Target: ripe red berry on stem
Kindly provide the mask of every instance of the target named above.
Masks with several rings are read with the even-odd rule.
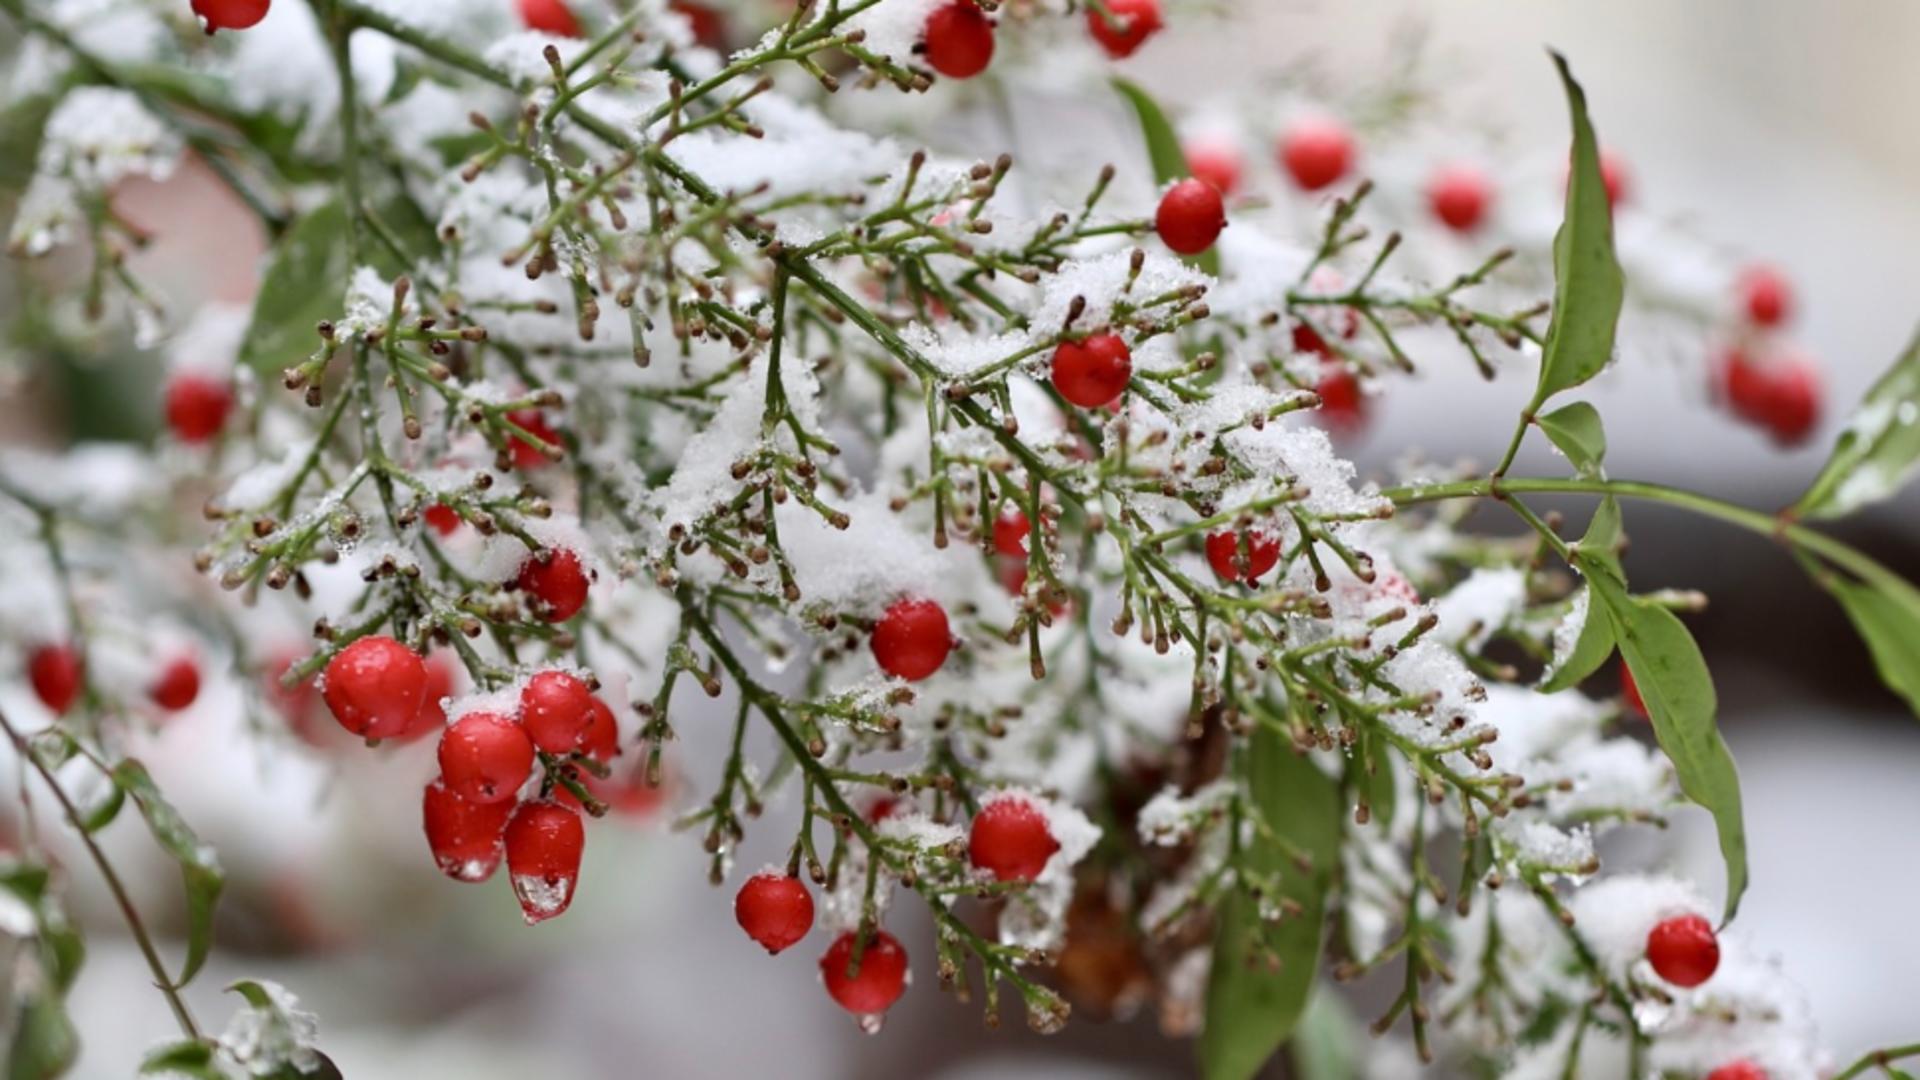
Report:
[[[510,411],[506,418],[516,426],[549,446],[558,448],[562,445],[558,433],[546,420],[544,414],[537,410]],[[509,440],[512,464],[516,468],[522,470],[532,470],[548,465],[552,461],[541,447],[517,434],[512,434]]]
[[[425,788],[423,807],[423,827],[429,847],[441,872],[456,880],[472,883],[486,880],[495,872],[502,858],[503,836],[515,808],[513,802],[476,803],[460,798],[439,779]]]
[[[579,612],[588,599],[590,579],[579,556],[571,550],[564,548],[549,548],[531,555],[521,564],[517,576],[517,586],[530,597],[536,615],[549,622],[564,622]]]
[[[1752,323],[1762,327],[1776,327],[1786,322],[1793,311],[1792,288],[1786,277],[1775,268],[1765,265],[1754,265],[1745,270],[1739,280],[1738,287],[1745,312]]]
[[[422,518],[438,534],[443,537],[453,534],[462,525],[462,519],[452,507],[442,503],[428,505],[422,513]]]
[[[1117,59],[1131,56],[1144,42],[1164,26],[1159,0],[1105,0],[1106,16],[1091,4],[1087,5],[1086,16],[1090,33],[1110,56]]]
[[[508,718],[492,713],[476,712],[465,715],[444,730],[438,749],[438,760],[443,781],[452,792],[470,803],[485,804],[512,800],[531,775],[535,761],[534,745],[520,726]]]
[[[1664,919],[1650,930],[1646,944],[1646,956],[1657,975],[1668,983],[1684,988],[1693,988],[1705,983],[1717,969],[1720,951],[1712,925],[1703,916],[1685,915]]]
[[[1231,197],[1239,187],[1244,167],[1240,152],[1230,145],[1213,142],[1195,142],[1183,147],[1191,176],[1211,185],[1224,197]]]
[[[577,883],[584,844],[584,828],[578,813],[550,801],[522,804],[509,823],[504,838],[505,855],[513,888],[529,926],[556,917],[568,909]]]
[[[231,409],[232,395],[226,382],[197,372],[185,371],[176,374],[167,381],[164,397],[166,422],[176,438],[185,443],[197,444],[209,441],[221,430]]]
[[[66,644],[47,644],[36,648],[30,655],[28,661],[29,680],[38,698],[55,715],[63,715],[78,697],[83,683],[83,666],[78,651]]]
[[[444,653],[434,653],[424,660],[427,677],[420,711],[414,722],[395,738],[400,742],[412,742],[443,730],[447,722],[443,700],[455,692],[456,673],[453,664]]]
[[[267,15],[271,0],[191,0],[191,8],[203,23],[209,36],[220,29],[239,30],[254,26]]]
[[[1024,558],[1028,555],[1027,545],[1031,528],[1029,518],[1019,507],[1009,504],[995,519],[993,526],[993,540],[996,553],[1011,558]]]
[[[774,872],[762,872],[748,879],[737,894],[734,907],[737,922],[749,937],[773,954],[777,954],[801,940],[809,931],[814,921],[814,903],[806,887],[794,877]]]
[[[1427,191],[1429,205],[1436,218],[1449,228],[1459,232],[1470,232],[1482,223],[1492,199],[1492,184],[1481,170],[1467,165],[1452,165],[1440,168],[1430,181]]]
[[[550,670],[540,672],[531,677],[520,694],[521,725],[535,746],[548,753],[567,754],[579,747],[593,719],[594,697],[585,681],[563,671]]]
[[[617,722],[610,707],[598,698],[590,698],[590,712],[586,729],[579,739],[578,750],[596,761],[607,762],[619,754],[619,734]]]
[[[1350,435],[1365,425],[1367,401],[1357,377],[1345,363],[1330,361],[1322,365],[1321,376],[1314,388],[1322,401],[1316,413],[1324,427],[1336,435]]]
[[[1761,1067],[1750,1061],[1742,1059],[1721,1066],[1708,1073],[1705,1080],[1768,1080],[1768,1074]]]
[[[1182,255],[1194,255],[1205,251],[1213,245],[1226,225],[1226,214],[1220,190],[1203,180],[1189,178],[1175,183],[1162,197],[1156,215],[1156,231],[1168,248]]]
[[[850,974],[848,969],[854,955],[857,932],[843,933],[829,948],[820,961],[823,980],[830,995],[843,1009],[858,1016],[876,1016],[883,1013],[904,993],[908,963],[906,951],[895,938],[884,930],[875,930],[866,942],[857,972]]]
[[[1063,341],[1056,348],[1051,363],[1051,381],[1063,398],[1075,405],[1085,408],[1098,408],[1108,405],[1123,393],[1131,376],[1131,350],[1124,340],[1114,334],[1095,334],[1082,341]]]
[[[938,671],[952,648],[951,630],[945,609],[935,601],[921,598],[905,598],[889,606],[875,625],[870,645],[878,666],[893,676],[912,681],[924,679]]]
[[[339,724],[350,733],[368,739],[386,739],[401,735],[418,718],[424,699],[428,679],[422,658],[389,636],[364,636],[345,647],[328,662],[324,673],[323,697]]]
[[[1281,163],[1300,188],[1309,192],[1323,189],[1343,178],[1351,168],[1355,154],[1354,140],[1346,127],[1333,119],[1309,118],[1296,122],[1283,136],[1280,149]]]
[[[196,700],[200,687],[200,678],[196,662],[191,656],[180,656],[169,662],[149,690],[149,697],[161,708],[170,711],[180,711],[190,706]]]
[[[1815,369],[1804,360],[1792,359],[1779,364],[1770,375],[1763,420],[1776,442],[1784,446],[1793,446],[1801,443],[1816,429],[1820,415],[1821,385]]]
[[[1205,541],[1206,556],[1216,575],[1227,581],[1242,581],[1251,585],[1277,565],[1280,554],[1280,541],[1257,529],[1240,531],[1222,530],[1209,534]]]
[[[1031,881],[1038,877],[1060,845],[1049,829],[1047,817],[1041,808],[1025,798],[1007,797],[989,803],[973,818],[969,838],[969,857],[972,866],[991,872],[998,881]]]
[[[564,37],[581,37],[581,27],[564,0],[518,0],[518,8],[523,24],[530,29]]]
[[[993,55],[995,43],[993,23],[973,0],[953,0],[929,14],[924,30],[924,55],[927,62],[935,71],[950,78],[963,79],[977,75],[988,67]]]

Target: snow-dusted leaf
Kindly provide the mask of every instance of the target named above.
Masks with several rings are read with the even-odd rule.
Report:
[[[1339,859],[1341,814],[1337,786],[1275,730],[1256,728],[1245,762],[1247,780],[1254,804],[1274,834],[1313,861],[1311,872],[1303,872],[1277,844],[1253,834],[1244,859],[1250,870],[1280,874],[1280,896],[1273,901],[1298,904],[1300,910],[1273,923],[1263,920],[1260,907],[1237,888],[1221,906],[1206,1001],[1206,1023],[1199,1046],[1203,1074],[1210,1080],[1243,1080],[1254,1075],[1290,1035],[1303,1012],[1315,982],[1326,911],[1326,894]],[[1255,945],[1260,938],[1280,958],[1277,971],[1262,962]]]
[[[214,1048],[206,1042],[184,1040],[161,1045],[153,1049],[142,1059],[139,1076],[182,1077],[194,1080],[227,1080],[216,1062]]]
[[[1878,585],[1867,585],[1834,576],[1823,576],[1820,583],[1838,600],[1869,649],[1882,681],[1907,701],[1909,708],[1920,716],[1920,592],[1902,580]]]
[[[1606,560],[1576,555],[1577,566],[1586,577],[1594,603],[1603,610],[1647,709],[1658,742],[1673,764],[1683,793],[1714,816],[1727,877],[1725,920],[1733,918],[1748,882],[1746,843],[1737,768],[1716,726],[1717,697],[1704,658],[1689,631],[1674,613],[1659,604],[1631,596],[1615,565]]]
[[[1843,430],[1825,467],[1793,509],[1802,518],[1833,519],[1892,496],[1920,470],[1920,336],[1916,336],[1893,366],[1872,387]]]
[[[220,1052],[243,1068],[248,1075],[275,1080],[337,1080],[341,1075],[335,1064],[312,1045],[317,1037],[317,1022],[312,1014],[300,1008],[296,998],[276,983],[242,979],[227,988],[243,997],[248,1006],[236,1014],[220,1041]]]
[[[1606,439],[1600,415],[1592,405],[1586,402],[1577,402],[1537,418],[1536,422],[1552,442],[1570,461],[1580,476],[1600,477],[1606,450]]]
[[[239,364],[270,375],[304,360],[321,344],[315,328],[322,321],[340,315],[342,297],[326,285],[345,281],[351,269],[346,243],[346,213],[339,199],[330,199],[304,214],[278,241],[256,299],[250,325],[239,355]]]
[[[1624,277],[1614,250],[1611,207],[1600,167],[1598,144],[1588,116],[1584,91],[1574,79],[1563,56],[1555,52],[1553,58],[1568,96],[1573,136],[1564,218],[1554,242],[1555,286],[1551,321],[1542,351],[1540,379],[1529,411],[1535,410],[1553,394],[1589,381],[1609,363],[1624,295]]]
[[[114,767],[111,779],[132,798],[162,849],[180,865],[186,890],[188,922],[188,950],[176,986],[187,985],[203,964],[211,944],[214,909],[224,885],[224,876],[211,847],[202,842],[156,787],[146,769],[137,761],[129,759]]]
[[[0,863],[0,941],[7,942],[9,955],[7,1016],[0,1016],[0,1031],[7,1031],[6,1048],[0,1055],[6,1077],[36,1080],[62,1075],[70,1068],[79,1051],[78,1037],[67,1014],[64,1000],[84,958],[84,944],[78,932],[70,925],[51,890],[51,875],[46,865],[26,860],[11,859]]]
[[[1139,122],[1157,184],[1164,186],[1192,175],[1180,142],[1172,126],[1156,102],[1144,89],[1129,81],[1115,78],[1112,83],[1134,110]],[[1188,257],[1188,261],[1206,273],[1216,276],[1220,273],[1220,262],[1217,247],[1211,247],[1200,254]]]

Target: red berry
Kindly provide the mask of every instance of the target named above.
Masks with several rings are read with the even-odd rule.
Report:
[[[1764,421],[1776,442],[1786,447],[1802,443],[1817,425],[1820,414],[1821,387],[1818,376],[1812,366],[1798,359],[1782,363],[1771,374],[1766,400]]]
[[[689,21],[694,38],[699,45],[717,51],[725,52],[727,43],[727,29],[724,16],[707,5],[689,0],[670,0],[669,8],[685,17]]]
[[[1430,182],[1427,193],[1430,207],[1436,218],[1448,227],[1459,232],[1471,232],[1482,222],[1492,198],[1492,186],[1483,172],[1470,166],[1455,165],[1441,168]]]
[[[232,404],[232,394],[224,381],[193,372],[182,372],[172,377],[166,386],[164,407],[168,426],[180,441],[192,444],[203,443],[213,438],[223,426]]]
[[[421,514],[425,522],[441,536],[449,536],[460,528],[462,520],[457,511],[444,503],[436,503],[427,507]]]
[[[905,989],[908,963],[906,951],[895,938],[884,930],[875,930],[866,942],[857,971],[850,973],[849,968],[854,956],[857,932],[848,932],[840,935],[821,958],[820,964],[823,980],[830,995],[842,1008],[858,1016],[876,1016],[883,1013],[897,1001]]]
[[[464,716],[445,729],[437,750],[443,782],[456,796],[479,805],[512,800],[532,773],[535,761],[534,745],[520,726],[503,716],[477,711]]]
[[[1768,1080],[1768,1074],[1757,1065],[1749,1061],[1742,1059],[1719,1067],[1707,1074],[1706,1080]]]
[[[1104,0],[1111,21],[1092,5],[1087,5],[1087,20],[1090,33],[1110,56],[1117,59],[1131,56],[1147,39],[1164,26],[1158,0]]]
[[[508,824],[504,840],[505,854],[513,888],[528,924],[536,924],[564,913],[570,904],[578,878],[585,831],[578,813],[552,802],[536,802],[522,805]]]
[[[456,880],[472,883],[486,880],[493,874],[501,860],[503,835],[515,808],[513,802],[475,803],[460,798],[439,779],[425,788],[423,811],[423,825],[429,847],[441,872]]]
[[[416,721],[423,704],[428,678],[422,658],[389,636],[370,636],[357,639],[334,656],[324,671],[323,698],[341,726],[354,735],[373,740],[397,737]]]
[[[737,894],[735,902],[735,918],[749,937],[767,949],[770,954],[777,954],[801,940],[810,930],[814,917],[814,903],[806,887],[795,878],[779,873],[763,872],[748,879]]]
[[[1191,178],[1176,183],[1163,195],[1156,214],[1156,231],[1168,248],[1182,255],[1195,255],[1205,251],[1213,245],[1226,225],[1226,217],[1221,191],[1205,181]]]
[[[1046,816],[1040,807],[1025,798],[1007,797],[988,803],[973,820],[969,840],[969,858],[973,866],[991,872],[998,881],[1031,881],[1038,877],[1060,845],[1050,832]]]
[[[1766,411],[1768,380],[1766,371],[1749,359],[1743,351],[1737,349],[1728,351],[1722,361],[1716,386],[1736,415],[1751,421],[1760,422]]]
[[[936,601],[908,597],[890,605],[875,626],[870,643],[873,654],[879,666],[893,676],[912,681],[925,679],[940,669],[952,648],[951,632],[946,612]]]
[[[1004,590],[1012,597],[1019,598],[1024,596],[1029,576],[1029,570],[1026,558],[1002,557],[999,561],[998,579]],[[1070,607],[1069,601],[1056,591],[1049,589],[1046,595],[1040,598],[1045,602],[1047,610],[1051,617],[1058,619],[1066,615]]]
[[[993,527],[993,540],[996,553],[1011,558],[1024,558],[1028,555],[1027,547],[1030,531],[1030,521],[1026,514],[1016,506],[1009,504],[995,520]]]
[[[150,688],[149,695],[156,704],[167,711],[180,711],[190,706],[196,700],[200,686],[200,676],[194,659],[188,655],[172,660],[163,670],[159,678]]]
[[[1215,531],[1206,537],[1205,548],[1208,560],[1216,575],[1227,581],[1243,581],[1251,585],[1277,565],[1280,555],[1280,540],[1256,529],[1238,533],[1228,530]],[[1246,543],[1242,552],[1242,537]]]
[[[587,601],[590,579],[578,555],[565,547],[535,553],[522,563],[517,576],[517,586],[530,597],[535,613],[548,622],[564,622],[577,614]]]
[[[1749,268],[1741,275],[1738,287],[1749,319],[1756,325],[1764,327],[1775,327],[1785,323],[1793,308],[1792,288],[1784,275],[1770,266],[1758,265]]]
[[[1647,709],[1630,669],[1623,660],[1620,665],[1620,674],[1621,694],[1624,702],[1631,711],[1644,719],[1649,716]]]
[[[1606,151],[1600,153],[1600,168],[1610,209],[1626,203],[1631,193],[1630,177],[1624,160]]]
[[[564,37],[581,37],[581,29],[577,20],[563,0],[518,0],[519,13],[525,26],[530,29]]]
[[[1720,952],[1712,925],[1699,915],[1684,915],[1666,919],[1654,926],[1647,938],[1646,955],[1656,974],[1666,982],[1684,988],[1695,988],[1707,981],[1717,969]]]
[[[578,750],[592,759],[604,763],[619,755],[619,733],[617,721],[610,707],[596,697],[590,700],[590,715],[585,731],[579,739]]]
[[[311,678],[305,679],[290,688],[282,684],[283,677],[304,658],[300,652],[292,650],[277,652],[264,666],[265,694],[276,706],[286,721],[289,729],[308,744],[317,747],[323,746],[321,733],[314,725],[313,708],[319,693]]]
[[[562,446],[559,435],[539,410],[521,410],[508,413],[507,418],[510,422],[547,445],[556,448]],[[519,470],[533,470],[549,464],[551,460],[541,446],[515,433],[509,440],[512,464]],[[529,3],[540,4],[549,0],[525,0]],[[558,0],[551,0],[553,6],[559,7]]]
[[[537,673],[527,682],[520,695],[521,723],[525,732],[535,746],[548,753],[565,754],[578,748],[592,723],[594,700],[586,682],[566,672],[549,670]]]
[[[928,64],[940,74],[957,79],[970,78],[986,70],[992,58],[995,44],[993,23],[972,0],[955,0],[929,14],[924,31],[924,54]]]
[[[62,644],[51,644],[38,647],[30,655],[28,661],[29,680],[41,702],[56,715],[62,715],[68,710],[79,695],[83,680],[83,666],[79,652],[70,646]]]
[[[1364,426],[1367,402],[1357,377],[1345,364],[1335,362],[1323,365],[1321,376],[1315,387],[1321,401],[1317,414],[1327,429],[1338,435],[1349,435]]]
[[[196,16],[202,20],[209,35],[220,29],[240,30],[252,27],[263,19],[269,11],[270,0],[191,0],[191,7]]]
[[[444,700],[455,693],[456,673],[454,664],[442,653],[435,653],[426,658],[425,666],[427,677],[420,713],[414,722],[396,738],[401,742],[411,742],[443,730],[447,722]]]
[[[1078,342],[1064,341],[1057,346],[1052,360],[1051,377],[1053,385],[1068,402],[1084,408],[1100,408],[1115,400],[1125,390],[1131,374],[1131,351],[1123,339],[1113,334],[1097,334]]]
[[[1217,143],[1194,143],[1183,149],[1192,177],[1212,185],[1223,197],[1231,197],[1240,185],[1243,169],[1240,152],[1231,146]]]
[[[1314,118],[1297,122],[1283,137],[1280,150],[1281,163],[1302,190],[1318,191],[1336,182],[1346,175],[1353,164],[1355,145],[1352,136],[1344,126],[1334,120]]]

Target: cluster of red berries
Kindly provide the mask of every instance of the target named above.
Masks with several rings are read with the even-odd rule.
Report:
[[[1039,876],[1060,845],[1052,835],[1043,809],[1025,797],[1007,796],[989,801],[973,819],[968,846],[970,865],[1001,882],[1031,882]],[[897,939],[882,929],[874,929],[861,947],[861,935],[853,930],[840,934],[819,960],[823,982],[831,998],[845,1010],[859,1017],[877,1017],[891,1007],[905,991],[909,957]],[[735,897],[735,919],[748,937],[775,955],[801,941],[812,928],[816,906],[808,890],[795,874],[769,869],[749,877]],[[878,821],[896,808],[892,799],[871,806],[867,817]]]
[[[1667,983],[1686,989],[1696,988],[1707,982],[1719,968],[1720,948],[1712,925],[1703,917],[1690,914],[1665,919],[1655,925],[1648,934],[1645,949],[1646,958],[1656,974]],[[1707,1074],[1706,1080],[1767,1080],[1766,1072],[1750,1061],[1738,1060],[1717,1068]],[[1631,693],[1630,676],[1624,687]]]
[[[64,715],[79,697],[84,685],[84,663],[78,650],[69,644],[53,643],[39,646],[32,650],[27,659],[28,679],[39,700],[54,716]],[[169,661],[147,687],[148,699],[165,712],[177,712],[190,707],[199,695],[200,677],[197,663],[191,655],[181,655]]]
[[[1776,442],[1787,447],[1804,441],[1816,427],[1820,413],[1821,383],[1812,362],[1779,344],[1778,332],[1789,322],[1794,308],[1791,285],[1779,271],[1767,266],[1753,266],[1742,274],[1737,284],[1743,329],[1738,341],[1727,350],[1715,375],[1715,390],[1737,417],[1768,431]]]
[[[978,75],[989,67],[995,51],[995,23],[975,0],[950,0],[930,12],[924,25],[919,51],[926,64],[942,76],[964,80]],[[1133,55],[1145,41],[1164,26],[1159,0],[1101,0],[1101,4],[1087,4],[1086,15],[1089,33],[1110,56],[1117,59]],[[558,0],[523,0],[523,3],[554,2]]]

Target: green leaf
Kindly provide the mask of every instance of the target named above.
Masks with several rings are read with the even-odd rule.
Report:
[[[1322,989],[1314,994],[1296,1031],[1291,1046],[1293,1073],[1299,1080],[1356,1080],[1360,1075],[1359,1048],[1365,1043],[1362,1030],[1349,1008],[1337,994]]]
[[[79,824],[87,833],[97,833],[116,819],[125,802],[126,792],[118,784],[109,787],[100,800],[83,811]]]
[[[287,230],[274,249],[253,309],[250,325],[239,356],[239,363],[270,376],[309,357],[321,344],[315,328],[320,322],[341,315],[345,284],[352,269],[346,244],[347,215],[339,199],[330,199],[306,213]]]
[[[1920,716],[1920,591],[1903,581],[1889,581],[1883,587],[1866,585],[1828,574],[1818,580],[1838,601],[1867,645],[1882,681],[1906,700],[1910,709]]]
[[[66,1073],[77,1058],[79,1050],[78,1036],[59,999],[45,995],[35,995],[19,1003],[12,1021],[13,1028],[5,1059],[7,1080],[51,1080]]]
[[[1611,359],[1616,327],[1624,297],[1624,277],[1614,251],[1611,212],[1600,167],[1598,144],[1588,116],[1584,92],[1573,78],[1563,56],[1552,53],[1567,95],[1572,121],[1572,150],[1563,221],[1554,241],[1555,287],[1551,320],[1542,352],[1540,380],[1528,412],[1533,412],[1555,393],[1584,383],[1600,372]]]
[[[1591,586],[1582,586],[1587,612],[1579,635],[1566,658],[1556,658],[1558,662],[1546,673],[1546,677],[1536,688],[1543,693],[1556,693],[1573,688],[1597,671],[1614,652],[1615,640],[1610,619],[1603,612],[1595,610]]]
[[[52,92],[20,97],[0,111],[0,195],[17,195],[24,192],[33,177],[40,143],[46,122],[60,95]]]
[[[24,858],[0,857],[0,888],[33,916],[31,936],[18,940],[9,953],[9,1016],[0,1016],[0,1030],[9,1033],[0,1055],[7,1079],[41,1080],[62,1075],[71,1067],[79,1052],[78,1036],[67,1015],[64,1000],[84,960],[84,941],[68,920],[51,888],[51,873],[46,865]]]
[[[210,1044],[198,1041],[181,1041],[162,1045],[149,1052],[142,1061],[138,1074],[143,1075],[190,1077],[196,1080],[223,1080],[226,1074],[215,1063],[215,1050]]]
[[[1177,135],[1161,108],[1145,90],[1128,80],[1116,78],[1112,80],[1113,85],[1132,107],[1139,121],[1157,184],[1163,186],[1192,175]],[[1216,246],[1186,260],[1209,275],[1218,276],[1220,272],[1219,256]]]
[[[188,922],[188,950],[176,987],[188,984],[204,963],[211,945],[214,910],[225,881],[212,849],[201,841],[171,805],[163,797],[142,764],[130,758],[113,767],[112,778],[133,799],[162,849],[180,864],[186,891]]]
[[[1714,818],[1727,875],[1724,920],[1732,920],[1747,885],[1748,871],[1742,807],[1736,765],[1715,725],[1717,697],[1702,654],[1688,630],[1673,612],[1655,603],[1632,597],[1614,565],[1581,554],[1575,557],[1596,605],[1603,610],[1650,716],[1656,738],[1674,766],[1682,791],[1693,801],[1709,811]]]
[[[1297,755],[1282,734],[1264,726],[1256,729],[1244,763],[1251,796],[1266,825],[1275,835],[1312,859],[1311,871],[1303,871],[1271,840],[1255,839],[1245,850],[1246,865],[1251,871],[1280,874],[1280,897],[1299,905],[1300,913],[1270,924],[1262,920],[1256,902],[1237,887],[1221,905],[1207,996],[1206,1025],[1198,1046],[1206,1080],[1243,1080],[1254,1075],[1292,1033],[1314,987],[1326,913],[1326,895],[1340,855],[1341,809],[1337,785],[1306,758]],[[1276,971],[1255,957],[1256,935],[1261,935],[1281,961]]]
[[[1793,509],[1802,518],[1833,519],[1894,495],[1920,468],[1920,336],[1916,336],[1893,366],[1872,387],[1842,433],[1826,466]]]
[[[1599,412],[1587,402],[1577,402],[1535,419],[1537,423],[1553,443],[1569,460],[1579,476],[1598,478],[1602,475],[1602,465],[1606,450],[1606,439]]]

